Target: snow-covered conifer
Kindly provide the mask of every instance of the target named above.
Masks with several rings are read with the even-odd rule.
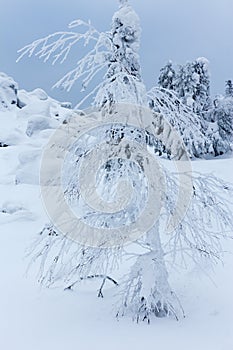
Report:
[[[141,30],[139,18],[128,2],[121,0],[119,9],[114,15],[112,21],[112,27],[110,32],[98,32],[90,23],[79,20],[74,21],[69,24],[70,29],[78,27],[87,28],[84,33],[71,31],[54,33],[43,38],[39,39],[19,50],[20,55],[18,61],[25,55],[31,56],[34,54],[45,61],[52,59],[53,64],[59,61],[62,63],[66,60],[73,46],[83,40],[85,45],[92,45],[90,52],[77,62],[77,66],[69,72],[54,85],[56,87],[62,87],[69,91],[78,79],[82,81],[83,92],[87,90],[91,81],[96,86],[78,103],[77,107],[79,107],[91,96],[95,97],[94,105],[101,106],[106,103],[127,101],[128,103],[146,104],[146,92],[144,84],[142,83],[139,60],[139,52]],[[101,81],[99,84],[97,78]]]
[[[194,75],[198,75],[198,79],[196,79],[197,83],[195,87],[194,94],[194,99],[196,103],[196,108],[195,112],[199,115],[201,115],[205,118],[205,114],[209,109],[211,105],[210,92],[210,81],[209,62],[206,58],[202,57],[196,59],[193,63],[194,69]]]
[[[214,152],[213,152],[215,156],[220,155],[226,153],[232,149],[233,135],[233,97],[225,97],[220,95],[215,98],[213,108],[209,111],[210,121],[209,126],[207,131],[209,134],[211,139]]]
[[[146,90],[141,77],[141,72],[139,60],[139,53],[141,30],[139,17],[128,3],[128,1],[120,1],[120,8],[114,15],[112,19],[112,27],[109,35],[109,39],[111,43],[111,53],[109,57],[108,68],[102,85],[98,91],[95,100],[95,104],[98,106],[102,106],[105,104],[121,102],[134,103],[141,105],[146,104]]]
[[[142,236],[127,246],[120,245],[110,248],[83,246],[69,239],[51,225],[46,226],[39,236],[39,240],[33,247],[33,260],[41,259],[41,282],[50,285],[62,281],[69,290],[80,281],[97,278],[102,280],[98,296],[103,297],[103,287],[107,281],[120,286],[119,294],[121,298],[117,308],[117,315],[128,314],[138,321],[143,320],[149,322],[152,317],[179,316],[183,312],[169,282],[168,263],[174,264],[178,255],[196,261],[204,256],[215,260],[219,258],[221,250],[219,239],[225,230],[233,227],[228,208],[222,201],[222,190],[231,190],[213,176],[206,180],[197,175],[191,188],[191,200],[190,207],[185,218],[174,230],[171,235],[165,235],[168,220],[174,213],[178,196],[184,192],[179,190],[180,174],[164,170],[167,188],[166,193],[161,193],[160,184],[158,197],[164,198],[164,210],[158,221]],[[46,60],[53,56],[54,62],[58,60],[64,61],[75,43],[83,39],[85,44],[93,42],[93,49],[78,62],[77,66],[55,85],[70,89],[77,79],[82,79],[84,91],[103,69],[102,80],[84,99],[94,95],[94,102],[102,118],[109,105],[114,115],[118,117],[117,103],[138,104],[132,112],[138,111],[138,106],[144,106],[147,102],[145,87],[142,81],[138,54],[141,30],[138,16],[126,0],[120,0],[119,10],[113,15],[111,32],[99,33],[91,24],[79,20],[71,22],[70,29],[82,25],[88,29],[84,34],[73,32],[59,32],[38,40],[22,49],[20,56],[37,54]],[[148,183],[145,178],[145,166],[147,159],[139,158],[139,167],[130,160],[132,153],[130,147],[123,149],[128,157],[126,162],[118,157],[108,159],[97,175],[97,191],[106,202],[112,202],[118,192],[118,182],[127,179],[135,191],[126,209],[111,213],[96,212],[85,203],[80,193],[78,177],[80,165],[91,152],[91,148],[98,149],[98,144],[105,142],[109,149],[117,144],[123,145],[130,135],[134,142],[148,143],[147,125],[143,125],[143,113],[133,113],[135,118],[141,118],[142,129],[121,124],[114,130],[109,124],[106,134],[101,128],[90,133],[67,149],[64,145],[64,140],[57,139],[51,148],[58,147],[59,152],[68,153],[63,186],[66,200],[81,211],[81,219],[90,224],[93,229],[115,227],[121,234],[125,226],[134,221],[138,213],[146,202],[147,188]],[[182,114],[183,124],[181,129],[185,130],[191,119],[187,118],[187,114],[193,111],[184,108],[177,97],[168,95],[167,90],[161,89],[159,98],[151,96],[150,101],[154,102],[152,115],[154,119],[152,124],[157,131],[157,135],[164,135],[163,141],[170,141],[170,150],[173,142],[172,133],[174,125],[165,123],[164,114],[165,109],[170,110],[170,117],[174,109],[173,118]],[[186,85],[180,86],[180,97],[194,99],[193,93],[194,87],[200,83],[199,74],[195,73],[193,65],[189,65],[185,80]],[[198,128],[188,130],[186,144],[193,140],[190,150],[197,156],[201,154],[204,140],[197,121]],[[115,273],[120,261],[124,261],[131,256],[132,265],[124,280],[116,281]],[[204,219],[203,212],[209,208],[208,221]],[[189,184],[193,174],[185,173],[186,179]],[[215,225],[217,221],[222,232],[216,232]],[[154,153],[156,147],[153,137],[151,144]],[[182,142],[178,142],[176,151],[183,147]],[[80,118],[87,115],[76,112]],[[160,105],[162,114],[157,114]],[[117,141],[112,135],[116,131]],[[155,198],[155,205],[160,198]]]
[[[178,94],[178,98],[180,98],[183,103],[193,110],[194,110],[194,95],[195,87],[199,80],[198,76],[194,74],[194,70],[192,62],[188,62],[184,65],[180,65],[177,72],[176,77],[175,90]]]
[[[203,58],[197,58],[194,62],[187,62],[184,66],[180,65],[176,77],[176,82],[175,89],[178,93],[178,97],[181,98],[183,103],[184,103],[193,110],[193,112],[204,118],[205,114],[210,107],[210,83],[209,64],[207,59]]]
[[[158,82],[158,86],[166,89],[173,90],[174,90],[175,81],[176,75],[175,69],[173,68],[173,64],[171,60],[169,60],[166,65],[162,68],[161,68],[159,77]]]
[[[204,157],[207,152],[208,154],[208,148],[207,146],[210,142],[208,135],[205,134],[202,123],[199,116],[193,112],[192,108],[182,101],[182,99],[178,97],[178,94],[174,91],[157,87],[155,87],[148,92],[149,102],[150,107],[156,112],[162,113],[173,127],[175,128],[182,138],[190,157],[193,158],[199,158]],[[190,97],[190,101],[194,102]],[[163,151],[166,153],[167,149]],[[180,89],[180,93],[182,92]]]
[[[226,83],[225,96],[228,97],[232,97],[233,99],[233,85],[232,80],[227,80]]]

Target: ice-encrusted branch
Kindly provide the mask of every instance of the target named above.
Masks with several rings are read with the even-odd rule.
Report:
[[[173,232],[164,248],[165,252],[171,254],[174,263],[177,256],[181,257],[184,263],[188,257],[196,261],[203,257],[211,259],[214,263],[220,260],[223,252],[222,243],[222,238],[233,238],[233,226],[231,209],[233,202],[231,199],[233,194],[233,184],[227,183],[211,174],[207,174],[204,178],[201,174],[193,172],[192,174],[184,174],[188,177],[192,176],[193,184],[193,196],[188,209],[184,218],[177,229]],[[167,184],[169,193],[177,186],[176,181],[176,176],[173,177],[167,176]],[[175,204],[174,199],[170,196],[167,202],[167,211],[171,213]]]
[[[25,55],[30,57],[33,55],[37,56],[45,62],[51,59],[53,64],[59,62],[62,64],[67,58],[72,48],[82,40],[85,46],[89,44],[93,44],[93,48],[82,58],[78,61],[75,68],[70,71],[56,83],[53,87],[59,88],[63,88],[69,92],[77,80],[82,80],[82,89],[83,91],[88,87],[91,82],[103,69],[107,67],[111,54],[112,42],[108,33],[100,33],[92,26],[90,22],[85,22],[81,20],[76,20],[70,23],[69,28],[82,27],[86,28],[85,33],[77,32],[58,32],[49,35],[41,39],[39,39],[24,47],[18,51],[20,55],[16,62],[19,62]]]
[[[28,55],[30,57],[33,55],[37,56],[47,62],[51,57],[53,65],[58,61],[62,63],[65,61],[73,46],[79,42],[79,41],[84,40],[84,46],[88,45],[91,40],[95,42],[98,40],[100,33],[92,26],[90,22],[85,22],[81,20],[77,20],[69,23],[69,28],[73,28],[78,26],[82,26],[88,29],[83,33],[75,32],[71,32],[67,31],[63,32],[62,31],[51,34],[43,38],[36,40],[17,51],[20,55],[16,62],[19,62],[23,57]]]
[[[157,112],[162,113],[169,122],[182,136],[182,138],[191,157],[194,157],[206,154],[206,149],[210,143],[210,141],[203,131],[203,125],[202,125],[199,117],[187,106],[179,99],[175,92],[167,89],[158,87],[153,87],[147,94],[149,100],[150,106],[153,110]]]

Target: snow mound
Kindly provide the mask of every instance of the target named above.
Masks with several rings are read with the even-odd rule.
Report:
[[[38,185],[39,183],[40,158],[42,152],[41,148],[36,148],[38,149],[24,151],[20,153],[19,154],[18,158],[19,162],[19,164],[16,171],[15,182],[17,184],[21,183],[25,184],[29,184]]]
[[[33,117],[29,118],[26,131],[26,135],[30,137],[34,134],[37,133],[38,133],[43,130],[50,129],[55,129],[58,125],[57,121],[50,118],[45,117],[40,115],[34,115]]]
[[[8,76],[4,73],[0,72],[0,111],[8,110],[12,110],[15,105],[17,105],[17,94],[18,86],[16,82],[12,78]]]
[[[0,208],[0,212],[7,214],[13,214],[20,211],[25,210],[25,209],[21,203],[12,202],[8,201],[4,202]]]
[[[1,123],[0,134],[0,147],[14,146],[14,151],[17,160],[14,171],[11,175],[15,177],[15,183],[34,184],[39,184],[39,169],[43,146],[47,143],[49,138],[54,130],[58,128],[60,124],[72,114],[71,103],[61,103],[49,97],[44,90],[38,88],[30,92],[23,90],[18,90],[18,84],[10,77],[3,73],[0,73],[0,95],[2,103],[0,105],[0,119]]]

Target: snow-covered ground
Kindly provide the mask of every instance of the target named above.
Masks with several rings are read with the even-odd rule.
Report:
[[[47,97],[40,89],[31,93],[19,92],[20,99],[28,105],[20,110],[14,106],[8,111],[0,111],[0,141],[11,146],[0,148],[0,278],[1,282],[0,293],[0,350],[40,350],[81,349],[85,350],[98,349],[104,350],[115,349],[153,349],[226,350],[233,350],[233,328],[232,324],[233,306],[233,282],[232,278],[233,256],[229,253],[225,254],[224,265],[219,265],[214,272],[208,270],[208,277],[198,269],[175,274],[170,281],[179,296],[187,317],[178,321],[171,319],[156,319],[149,326],[143,323],[137,324],[126,318],[117,321],[114,316],[112,295],[117,294],[117,287],[110,287],[105,292],[103,299],[97,298],[97,285],[90,282],[84,284],[74,292],[54,288],[44,289],[38,285],[36,275],[39,267],[33,264],[28,274],[27,270],[29,262],[25,257],[25,251],[48,220],[43,208],[38,181],[38,158],[47,139],[59,122],[69,115],[70,111]],[[192,162],[193,169],[205,173],[211,172],[228,181],[232,181],[233,165],[233,158],[219,158],[213,160]],[[226,250],[233,253],[233,243],[225,242]]]

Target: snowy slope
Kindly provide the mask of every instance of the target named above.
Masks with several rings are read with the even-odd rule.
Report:
[[[20,110],[14,106],[9,110],[0,112],[0,141],[11,146],[0,148],[0,274],[1,278],[0,299],[0,350],[40,350],[81,349],[85,350],[98,349],[104,350],[113,349],[154,349],[233,350],[233,328],[232,324],[233,304],[233,284],[232,280],[233,256],[226,253],[224,266],[219,265],[215,272],[208,270],[208,276],[198,270],[188,270],[174,275],[171,282],[178,294],[185,310],[186,318],[177,322],[170,319],[158,319],[153,321],[150,326],[143,324],[136,325],[126,318],[117,322],[114,317],[112,296],[118,291],[110,286],[105,292],[104,299],[96,298],[98,285],[90,282],[84,284],[74,292],[60,290],[53,288],[49,290],[40,288],[36,280],[37,266],[33,265],[27,275],[28,261],[25,257],[25,252],[37,233],[48,220],[41,202],[38,175],[40,154],[49,137],[60,121],[69,116],[70,111],[61,107],[59,103],[50,99],[41,89],[30,93],[23,91],[19,92],[20,98],[27,106]],[[233,160],[220,158],[214,160],[193,162],[193,168],[203,173],[213,172],[218,176],[231,182],[233,167]],[[233,243],[226,242],[226,249],[233,252]]]

